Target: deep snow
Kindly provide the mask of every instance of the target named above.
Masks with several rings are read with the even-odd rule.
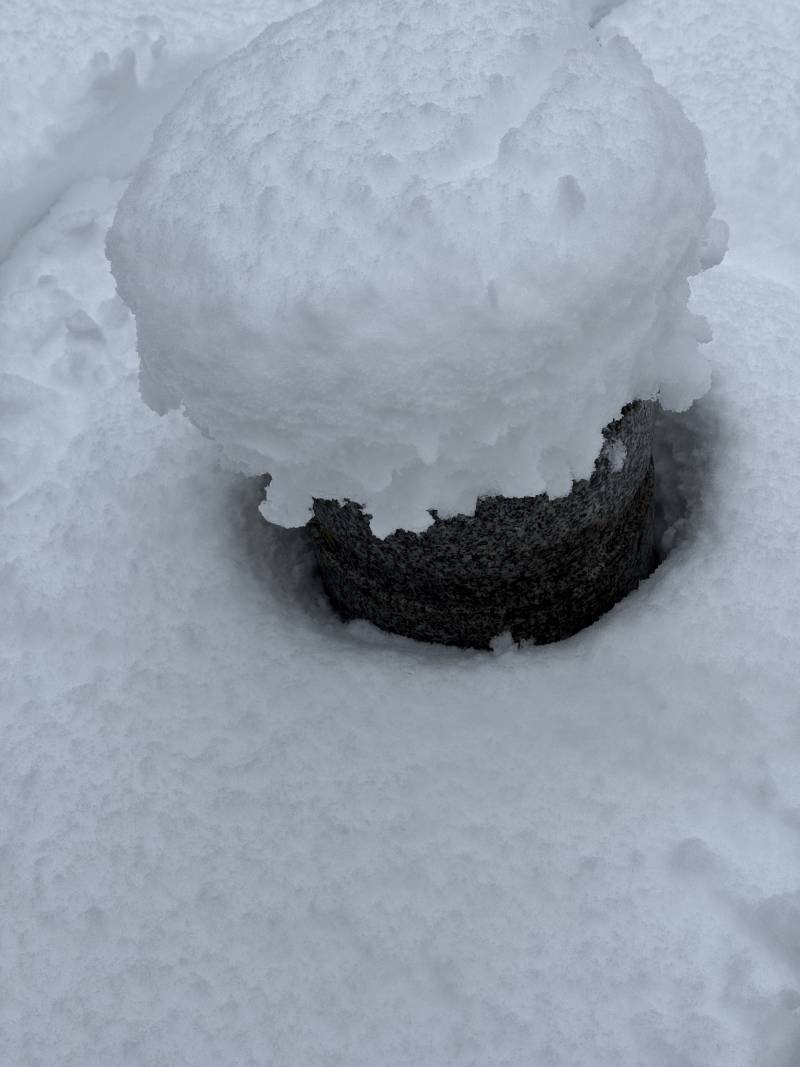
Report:
[[[687,414],[669,417],[660,452],[672,555],[648,582],[590,630],[558,646],[478,654],[426,647],[333,619],[314,582],[302,535],[265,526],[257,512],[261,486],[225,469],[215,447],[176,412],[159,419],[138,398],[134,327],[104,260],[104,237],[126,183],[87,150],[81,173],[25,231],[0,269],[2,568],[6,609],[2,615],[0,967],[0,1062],[18,1065],[388,1065],[499,1064],[574,1067],[795,1067],[800,1060],[800,567],[798,560],[800,414],[800,230],[783,177],[771,185],[751,154],[768,134],[785,150],[777,171],[794,166],[792,111],[763,103],[790,87],[799,55],[792,5],[774,5],[754,33],[752,4],[633,0],[612,12],[703,130],[732,245],[725,263],[694,281],[693,310],[714,322],[711,392]],[[59,9],[70,31],[111,52],[114,46],[87,6]],[[735,67],[735,107],[709,106],[728,67]],[[669,11],[688,29],[662,45]],[[46,123],[68,128],[56,101]],[[211,43],[218,23],[197,15]]]

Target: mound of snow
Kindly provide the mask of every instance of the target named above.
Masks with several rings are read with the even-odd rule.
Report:
[[[199,79],[162,124],[118,211],[107,245],[120,293],[136,314],[144,396],[159,411],[178,405],[248,473],[270,472],[269,518],[289,526],[306,522],[312,496],[358,499],[367,506],[375,533],[427,527],[431,507],[443,514],[472,513],[477,495],[567,494],[574,479],[589,475],[602,443],[601,430],[631,398],[659,395],[666,407],[685,408],[708,387],[708,369],[696,350],[708,327],[687,311],[688,276],[699,271],[712,204],[700,134],[623,37],[600,44],[575,5],[565,0],[457,0],[330,1],[276,25]]]

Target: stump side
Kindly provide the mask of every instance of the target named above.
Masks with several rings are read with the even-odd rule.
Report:
[[[652,455],[655,403],[636,401],[603,431],[608,444],[625,449],[622,469],[613,469],[608,448],[598,457],[591,479],[577,481],[568,497],[485,497],[478,500],[475,515],[438,519],[422,534],[399,530],[382,541],[371,533],[368,516],[358,503],[316,499],[309,525],[324,586],[335,609],[346,619],[364,618],[389,631],[425,641],[486,649],[494,637],[509,630],[515,639],[546,643],[568,637],[597,619],[636,586],[653,568],[653,505],[654,483]]]

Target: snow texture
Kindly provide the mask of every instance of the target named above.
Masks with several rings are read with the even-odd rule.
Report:
[[[333,618],[316,583],[303,533],[266,525],[257,514],[260,484],[221,467],[219,450],[176,411],[160,419],[139,400],[134,318],[116,293],[103,248],[126,179],[109,179],[101,146],[87,147],[83,178],[70,182],[0,264],[0,560],[4,597],[0,626],[0,1063],[21,1067],[408,1067],[796,1067],[800,1060],[800,560],[796,544],[800,517],[800,214],[786,210],[784,176],[770,189],[750,156],[717,151],[726,138],[752,146],[787,118],[763,103],[789,91],[800,65],[792,6],[675,0],[674,64],[666,64],[664,4],[635,0],[607,18],[637,17],[635,43],[685,105],[713,98],[733,65],[737,106],[725,114],[697,110],[732,231],[726,261],[693,281],[692,310],[714,322],[711,389],[690,411],[665,417],[658,452],[662,541],[673,549],[659,571],[598,624],[560,646],[521,649],[498,639],[494,655],[422,646]],[[99,26],[108,0],[87,1],[60,11],[65,40],[105,49]],[[59,102],[30,102],[30,122],[71,130],[66,88]],[[227,30],[197,7],[195,29],[210,45]],[[142,91],[130,99],[133,124],[150,103]],[[788,138],[782,166],[795,175],[800,165]],[[31,155],[31,173],[68,173]],[[16,52],[2,22],[0,41],[10,65]],[[186,70],[201,60],[187,45]]]
[[[568,494],[574,479],[589,476],[602,444],[601,431],[631,399],[658,395],[666,407],[684,409],[708,387],[708,366],[696,349],[709,327],[687,311],[688,276],[699,271],[712,206],[701,136],[621,36],[600,44],[589,28],[586,8],[563,0],[428,0],[327,1],[275,26],[202,77],[161,124],[151,149],[123,198],[107,245],[120,294],[136,315],[143,395],[159,412],[179,405],[247,474],[271,473],[266,515],[286,526],[305,524],[313,496],[365,503],[375,534],[427,528],[434,507],[442,516],[473,513],[477,495]]]
[[[154,126],[201,70],[253,37],[270,20],[287,16],[308,6],[308,0],[203,0],[149,0],[144,10],[127,0],[3,0],[1,29],[3,50],[0,68],[0,191],[4,210],[0,216],[0,255],[6,255],[26,226],[36,221],[73,182],[100,172],[112,178],[129,176],[150,142]]]
[[[800,4],[795,0],[771,0],[764,4],[726,3],[720,0],[701,5],[690,0],[629,0],[610,15],[605,32],[612,35],[621,30],[644,50],[657,78],[680,100],[690,118],[702,127],[707,148],[710,174],[723,218],[737,218],[738,244],[753,254],[764,252],[772,273],[785,277],[796,269],[797,220],[800,216],[800,184],[797,180],[797,161],[800,156],[800,80],[795,70],[800,29]]]

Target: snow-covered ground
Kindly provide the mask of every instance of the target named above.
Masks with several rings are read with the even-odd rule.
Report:
[[[477,654],[420,645],[333,618],[315,584],[303,534],[265,526],[259,515],[260,485],[224,468],[216,447],[176,412],[159,418],[139,400],[133,318],[116,295],[103,246],[119,198],[157,118],[196,71],[288,8],[205,0],[200,5],[38,4],[14,0],[0,30],[4,62],[0,211],[7,255],[0,268],[0,476],[3,590],[0,761],[0,1062],[16,1066],[216,1065],[507,1065],[531,1067],[796,1067],[800,1062],[800,484],[800,186],[800,10],[794,0],[626,0],[598,28],[621,27],[703,130],[721,215],[731,224],[731,250],[723,264],[694,282],[693,309],[713,323],[711,391],[687,414],[669,417],[659,449],[673,552],[653,577],[598,624],[563,645]]]

